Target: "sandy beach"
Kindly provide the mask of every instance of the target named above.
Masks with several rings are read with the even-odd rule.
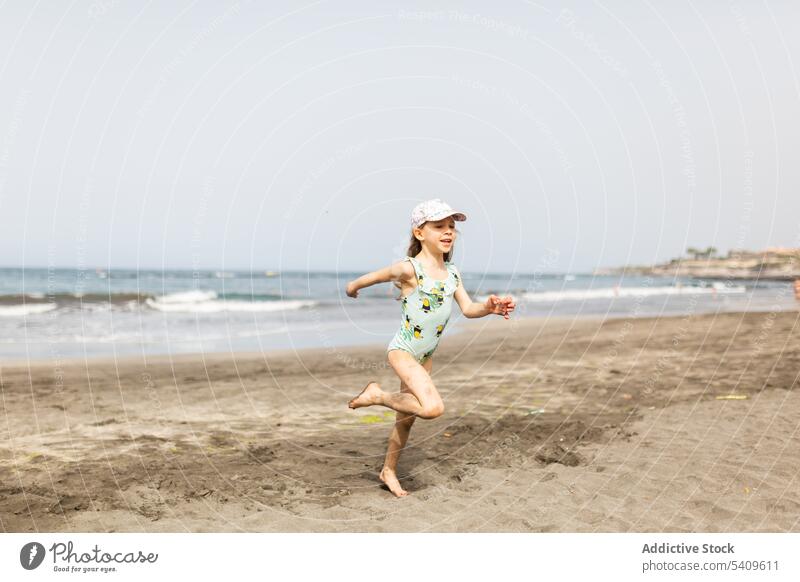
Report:
[[[382,383],[385,390],[400,388],[385,359],[385,345],[276,352],[265,355],[248,353],[1,364],[0,529],[9,532],[53,531],[458,532],[800,531],[800,421],[798,311],[639,319],[479,320],[464,322],[481,332],[445,336],[433,360],[433,378],[446,403],[443,417],[416,421],[398,471],[409,496],[397,500],[377,479],[395,413],[379,406],[350,411],[346,403],[371,379]]]

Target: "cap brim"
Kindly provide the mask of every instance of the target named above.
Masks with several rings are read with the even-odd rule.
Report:
[[[441,220],[450,216],[452,216],[454,220],[459,221],[466,221],[467,218],[465,214],[458,212],[446,212],[444,213],[427,218],[426,221],[434,221]]]

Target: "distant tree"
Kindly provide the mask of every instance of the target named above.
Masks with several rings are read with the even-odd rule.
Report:
[[[716,255],[718,249],[716,247],[710,246],[708,247],[707,247],[703,254],[705,258],[714,258]]]
[[[697,260],[701,252],[700,250],[694,247],[690,247],[688,248],[687,249],[687,253],[692,256],[693,259]]]

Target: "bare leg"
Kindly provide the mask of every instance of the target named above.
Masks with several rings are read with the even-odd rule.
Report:
[[[359,395],[354,398],[349,402],[348,406],[353,409],[374,405],[382,405],[401,413],[416,415],[421,411],[422,407],[419,400],[412,394],[408,393],[389,393],[382,391],[380,383],[374,382],[370,382],[362,391]]]
[[[411,427],[416,417],[402,412],[397,412],[396,422],[389,439],[389,443],[384,465],[380,473],[379,477],[397,497],[407,496],[408,492],[402,488],[397,477],[396,469],[400,453],[404,448],[409,436]]]
[[[402,488],[397,477],[397,465],[401,451],[405,448],[410,432],[412,426],[417,416],[401,412],[397,412],[395,424],[389,439],[388,449],[383,467],[379,477],[397,497],[407,496],[408,492]],[[430,357],[423,365],[429,375],[432,368],[432,360]],[[401,393],[409,393],[410,389],[405,382],[401,381]]]

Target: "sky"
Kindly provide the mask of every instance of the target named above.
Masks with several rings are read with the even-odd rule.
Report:
[[[438,196],[469,217],[459,227],[454,260],[464,272],[589,272],[598,267],[653,263],[681,255],[687,247],[751,248],[800,245],[800,40],[793,30],[800,8],[790,1],[600,2],[248,2],[148,2],[113,0],[31,2],[11,0],[0,9],[0,266],[126,268],[374,270],[406,256],[413,205]]]

